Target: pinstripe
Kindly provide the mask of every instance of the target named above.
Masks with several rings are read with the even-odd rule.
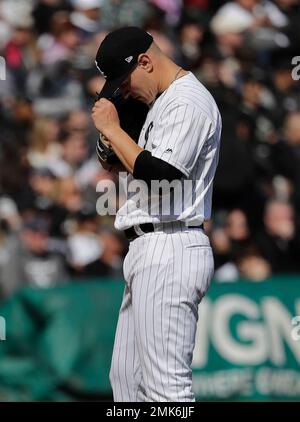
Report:
[[[155,281],[154,289],[153,306],[152,312],[153,316],[152,320],[153,328],[153,337],[155,353],[156,357],[157,369],[160,375],[161,382],[161,386],[163,390],[165,396],[164,386],[163,383],[161,371],[159,371],[158,356],[156,345],[155,336],[156,329],[155,328],[155,320],[154,316],[155,314],[154,309],[156,292],[157,278],[156,276]],[[161,252],[161,256],[164,256],[164,252],[167,240],[167,235]],[[158,268],[157,272],[157,274],[159,270],[159,266]],[[161,262],[158,265],[161,266]],[[159,236],[157,236],[157,238],[158,240]]]
[[[153,252],[151,258],[150,268],[149,273],[147,284],[146,292],[145,297],[148,298],[149,282],[150,280],[153,267],[153,259],[156,252],[156,248],[158,240],[159,237],[157,235],[155,241],[155,245],[153,248]],[[144,308],[145,326],[145,334],[147,349],[149,350],[148,344],[148,340],[147,317],[147,307]],[[153,374],[153,369],[152,362],[150,357],[148,357],[150,364],[152,375],[155,386],[155,390],[157,391],[157,390],[154,373]],[[148,242],[151,243],[151,240]]]
[[[127,361],[128,355],[129,346],[128,348],[129,332],[129,316],[127,311],[126,315],[127,323],[125,339],[126,339],[125,354],[125,366],[124,364],[125,370],[125,379],[128,393],[128,397],[132,396],[131,395],[129,386],[128,381],[128,377],[127,372],[129,368],[129,365]]]
[[[195,125],[193,134],[191,138],[191,142],[187,143],[188,144],[187,148],[183,157],[182,156],[184,163],[186,158],[190,150],[191,146],[193,143],[194,136],[195,136],[199,121],[201,117],[201,115],[200,113],[197,120],[197,124]],[[193,119],[195,111],[194,107],[192,107],[192,111],[191,122],[193,122]]]
[[[121,372],[120,371],[120,358],[121,348],[123,333],[124,317],[122,317],[121,322],[122,324],[120,329],[120,333],[117,338],[118,338],[119,341],[118,345],[119,347],[119,351],[117,361],[118,373],[119,379],[119,383],[118,383],[120,391],[121,399],[123,402],[123,395],[121,386],[122,384],[122,380],[120,376]]]
[[[176,108],[176,113],[174,117],[174,120],[172,125],[172,129],[170,133],[168,138],[164,140],[163,144],[165,149],[167,147],[170,145],[170,140],[172,137],[174,130],[176,126],[178,112],[179,112],[180,107],[179,104]],[[184,116],[181,123],[181,127],[179,131],[178,131],[177,127],[176,129],[177,137],[180,132],[181,132],[182,126],[184,122],[184,118],[186,113],[187,106],[185,107]],[[172,138],[172,143],[176,144],[176,139],[175,142]]]
[[[197,166],[195,172],[195,179],[197,179],[197,175],[202,174],[202,173],[201,169],[199,172],[199,169],[202,165],[202,161],[198,160]],[[195,198],[196,194],[195,190],[193,188],[192,195],[192,199],[193,203],[195,202]],[[196,209],[195,209],[193,214],[195,215],[196,213]]]
[[[198,273],[199,275],[199,253],[200,249],[198,249],[197,252],[197,268],[195,272],[195,279],[193,288],[193,292],[197,291],[196,290],[197,276]],[[193,336],[192,325],[190,325],[190,333],[189,331],[190,338],[189,343],[191,343],[193,339],[192,336]],[[195,309],[197,313],[197,308],[196,310],[194,306],[194,311]],[[195,241],[196,243],[196,238]],[[195,235],[194,236],[195,238]]]
[[[167,346],[167,369],[168,385],[170,384],[169,377],[169,349],[170,347],[169,342],[170,330],[171,312],[172,309],[170,305],[170,309],[168,323],[168,327]],[[176,255],[175,254],[175,250],[173,242],[172,236],[170,236],[171,244],[172,242],[173,256],[173,275],[175,272],[174,273],[175,264],[175,259]],[[171,301],[172,303],[173,297],[173,293],[174,283],[172,283]],[[173,223],[172,224],[173,226]]]
[[[163,125],[164,129],[163,130],[163,134],[161,138],[161,148],[165,148],[167,140],[165,136],[166,128],[168,128],[169,125],[170,127],[170,112],[167,117],[168,117],[168,119]],[[176,108],[176,114],[173,116],[172,129],[174,128],[174,124],[176,121],[178,110],[178,108]],[[169,140],[171,135],[170,133]]]
[[[210,115],[211,111],[211,105],[214,100],[209,93],[204,87],[200,85],[200,90],[198,84],[194,82],[190,82],[181,85],[180,89],[177,89],[175,98],[185,99],[190,103],[195,103],[201,107],[201,105],[204,109],[205,114]],[[165,107],[162,111],[162,115],[165,112],[171,101],[168,101]],[[190,96],[190,92],[195,92],[195,95]],[[208,102],[205,98],[207,96],[211,99]],[[186,96],[187,91],[189,94],[189,96]],[[199,95],[199,91],[200,91],[202,95]],[[178,83],[175,87],[178,88]]]
[[[188,275],[187,280],[188,284],[187,289],[187,303],[189,303],[190,284],[190,275],[192,266],[191,263],[191,251],[188,252],[189,256]],[[184,323],[184,327],[183,344],[183,353],[182,351],[183,357],[185,354],[184,350],[185,348],[185,340],[186,330],[186,326]],[[185,320],[186,318],[187,308],[186,310],[185,308]],[[185,399],[187,399],[187,396],[185,396]],[[188,233],[188,237],[189,239],[189,235]],[[187,381],[188,383],[188,380]]]
[[[210,116],[211,112],[211,109],[205,106],[207,105],[201,101],[199,101],[199,91],[197,90],[195,95],[194,95],[189,92],[189,96],[185,96],[187,95],[183,93],[180,93],[180,99],[184,102],[188,103],[189,104],[193,104],[197,106],[201,111],[202,113],[206,115],[206,117]],[[190,86],[188,89],[189,89],[190,92]]]
[[[185,118],[188,106],[186,104],[185,106],[182,119],[181,120],[181,125],[179,130],[176,126],[176,131],[177,137],[173,139],[172,138],[172,143],[176,145],[176,142],[180,135],[183,131],[182,128],[185,123]],[[172,137],[174,129],[175,129],[175,125],[173,125],[171,134],[170,135],[166,146],[168,147],[170,143],[170,138]],[[178,105],[177,109],[176,114],[179,108],[179,107]]]
[[[136,342],[136,347],[138,350],[139,359],[141,366],[142,364],[142,356],[143,356],[141,351],[142,349],[141,344],[140,346],[140,350],[139,352],[138,346],[138,342],[139,336],[137,334],[138,334],[137,332],[135,338]],[[141,368],[141,379],[138,385],[138,393],[141,389],[141,387],[143,379],[143,373]],[[141,303],[141,293],[142,289],[140,287],[139,304]],[[145,253],[144,259],[144,263],[145,265],[146,255]],[[146,239],[145,238],[143,243],[145,243]],[[134,324],[135,326],[135,321]],[[133,317],[134,319],[134,316]]]
[[[156,103],[161,107],[165,107],[161,110],[160,111],[160,118],[159,122],[161,122],[162,118],[164,115],[168,107],[170,107],[171,104],[173,104],[173,100],[165,102],[167,103],[165,104],[160,104]],[[176,99],[177,95],[177,86],[174,85],[174,96]]]
[[[193,277],[194,275],[194,281],[193,286],[191,290],[192,298],[195,293],[196,290],[197,276],[199,273],[199,249],[197,249],[196,269],[194,272]],[[192,344],[193,340],[193,328],[194,328],[192,324],[190,324],[189,327],[189,344]],[[190,243],[197,242],[196,238],[196,234],[193,232],[194,233],[189,233],[189,241]],[[194,315],[196,311],[197,313],[197,308],[195,305],[193,299],[191,302],[191,310]]]
[[[213,178],[214,173],[217,166],[217,163],[219,156],[218,152],[216,156],[215,154],[213,161],[214,160],[215,165],[208,170],[207,174],[204,178],[205,186],[204,186],[205,188],[208,184]],[[206,208],[205,206],[208,200],[210,205],[211,204],[212,196],[212,191],[211,191],[208,196],[204,198],[204,208]]]
[[[168,147],[171,136],[172,136],[176,121],[179,108],[178,106],[176,109],[176,113],[175,113],[173,122],[172,123],[172,130],[170,134],[168,139],[164,139],[164,137],[161,139],[163,140],[162,143],[164,150],[167,146]],[[169,123],[164,126],[167,127],[168,127]],[[161,154],[160,158],[162,156],[162,152]],[[165,133],[165,128],[164,131]]]
[[[210,145],[206,142],[203,147],[204,148],[205,148],[204,156],[206,157],[207,155],[208,150],[209,146]],[[202,161],[199,160],[199,166],[202,166]],[[203,206],[203,215],[205,212],[205,207]],[[203,167],[205,167],[205,161],[203,164]],[[202,168],[201,171],[201,175],[203,171],[203,170]],[[204,183],[204,189],[205,187],[205,182]],[[204,201],[203,199],[203,204],[204,206]],[[204,176],[204,181],[205,181],[205,177]],[[214,170],[215,172],[215,168],[214,166]],[[199,171],[198,167],[197,170]],[[197,212],[197,210],[194,211]]]
[[[159,108],[157,108],[155,113],[152,118],[148,119],[147,117],[145,124],[144,123],[145,130],[148,127],[151,121],[154,122],[156,121],[157,115],[160,111],[159,112]],[[153,134],[151,133],[152,131],[150,131],[149,136],[148,143],[143,137],[144,142],[145,140],[144,147],[145,149],[145,145],[147,142],[147,147],[150,143],[149,141],[150,141],[152,137],[155,139],[154,133]],[[154,125],[153,128],[153,133],[156,129],[156,125]],[[144,133],[143,136],[145,137]],[[149,113],[148,114],[149,116]],[[140,142],[139,143],[140,145]]]
[[[136,347],[136,341],[134,336],[133,346],[132,363],[132,371],[134,376],[135,374],[135,366],[137,361],[136,360],[137,356]],[[138,395],[138,388],[136,388],[135,399],[135,401],[137,401]],[[132,323],[132,324],[134,328],[133,320]],[[138,382],[137,380],[137,384],[138,386]]]
[[[188,106],[186,104],[185,107],[182,120],[181,123],[180,129],[179,130],[176,128],[177,137],[173,139],[172,140],[172,144],[173,142],[176,146],[176,142],[182,132],[182,129],[185,122],[185,118]],[[171,133],[167,142],[167,147],[169,146],[171,137],[172,137],[175,126],[174,124],[173,124]],[[177,118],[177,113],[179,108],[178,106],[176,112],[176,116]]]
[[[181,90],[177,94],[180,99],[183,103],[192,104],[193,104],[200,108],[202,113],[204,113],[207,117],[211,115],[211,105],[207,105],[202,99],[201,101],[201,95],[205,94],[196,88],[194,92],[191,86],[185,88],[188,90],[188,96],[185,91]]]
[[[192,84],[185,86],[185,89],[182,89],[177,92],[177,96],[180,96],[180,99],[189,103],[193,103],[198,105],[208,117],[211,113],[212,106],[211,108],[212,103],[207,102],[204,98],[207,94],[208,93],[203,90],[199,89],[196,84],[190,85]],[[198,95],[200,90],[200,93],[203,95]],[[187,91],[189,95],[187,97]]]
[[[135,348],[137,352],[137,354],[139,358],[139,362],[142,367],[142,361],[141,363],[142,358],[143,354],[142,356],[141,350],[139,350],[138,341],[139,338],[136,331],[137,331],[135,324],[134,318],[134,314],[133,317],[133,324],[135,328]],[[142,383],[143,379],[142,369],[141,367],[140,381],[138,382],[137,393],[137,397],[138,399],[138,395],[141,390]],[[133,249],[134,256],[137,256],[137,250],[136,252],[137,247],[135,245],[137,244],[133,242],[134,250]],[[141,294],[141,290],[140,288],[139,302],[140,304]],[[144,260],[144,264],[145,264],[146,256],[145,254]],[[132,289],[134,288],[134,284],[132,281]],[[132,274],[136,274],[138,270],[137,271]],[[138,263],[135,264],[138,266]],[[145,239],[144,242],[142,243],[145,243]],[[137,293],[136,291],[135,294]]]
[[[128,280],[127,279],[128,285],[128,292],[130,296],[129,298],[130,302],[130,309],[128,309],[127,314],[127,332],[125,338],[126,338],[125,357],[125,374],[126,382],[128,393],[128,397],[131,397],[131,393],[128,380],[128,378],[128,370],[130,374],[129,376],[133,378],[134,368],[134,352],[133,355],[132,367],[129,361],[128,363],[128,353],[130,349],[128,346],[128,341],[130,340],[129,331],[130,333],[130,328],[134,331],[134,327],[133,325],[130,327],[129,311],[133,321],[132,308],[132,299],[131,295],[130,276]],[[128,257],[128,261],[129,269],[133,268],[132,267],[132,264],[133,258],[132,254],[129,251]],[[132,334],[132,338],[133,344],[134,346],[134,332]]]
[[[189,145],[188,151],[189,153],[190,147],[190,146],[195,144],[194,138],[197,134],[198,139],[201,139],[201,142],[198,143],[196,152],[194,155],[190,154],[190,158],[187,162],[188,153],[185,158],[186,166],[189,169],[193,167],[197,161],[201,163],[202,161],[198,159],[201,154],[201,150],[204,146],[207,138],[206,133],[207,132],[206,121],[204,121],[201,127],[199,126],[201,125],[197,124],[197,128],[199,128],[201,132],[197,133],[195,132],[191,142]],[[199,116],[199,121],[203,116]],[[204,133],[205,131],[204,136],[203,135],[203,131]]]
[[[177,345],[178,329],[179,314],[181,303],[181,291],[182,281],[184,280],[183,273],[183,261],[184,263],[183,256],[183,249],[182,240],[180,235],[178,235],[179,239],[180,239],[181,249],[181,274],[179,286],[179,300],[177,310],[176,332],[175,337],[175,350],[177,349]],[[175,358],[175,372],[177,372],[177,361]]]
[[[139,355],[141,360],[143,359],[143,364],[142,364],[144,369],[143,376],[144,381],[147,383],[146,374],[145,356],[143,354],[143,347],[141,341],[139,341],[139,345],[140,351]],[[137,288],[139,288],[138,313],[139,316],[141,315],[141,310],[140,312],[141,306],[141,299],[142,287],[141,285],[137,283]],[[148,256],[148,251],[150,246],[150,242],[148,242],[147,248],[145,252],[143,266],[142,275],[141,280],[143,280],[144,273],[146,260]],[[138,325],[139,329],[137,335],[137,340],[140,340],[141,330],[141,324],[140,326],[141,319],[139,318],[138,321]],[[144,238],[144,243],[147,243],[147,238]]]
[[[186,168],[187,170],[192,166],[186,160],[188,156],[188,154],[192,146],[195,146],[194,139],[194,135],[198,134],[197,135],[197,138],[200,139],[202,138],[202,132],[204,128],[204,124],[201,128],[199,126],[199,122],[201,118],[200,114],[197,120],[197,125],[196,123],[194,133],[191,138],[191,142],[187,143],[187,148],[183,157],[182,158],[179,154],[179,157],[176,162],[177,164],[179,160],[180,157],[181,162],[185,162],[186,164]],[[200,142],[196,145],[197,149],[194,155],[190,157],[192,158],[194,162],[198,158],[200,151]],[[200,130],[201,131],[196,133],[196,129],[200,129]]]
[[[131,313],[131,306],[130,289],[127,283],[124,290],[124,291],[117,329],[112,363],[112,371],[114,390],[114,398],[117,400],[124,400],[132,397],[131,393],[130,382],[134,385],[133,376],[133,364],[131,367],[131,360],[129,359],[128,352],[131,348],[131,344],[134,344],[134,326],[130,323]],[[126,269],[124,261],[124,275],[131,261],[131,255],[129,250],[126,259]],[[126,325],[126,332],[124,328]]]
[[[163,340],[162,343],[163,355],[165,355],[165,345],[164,343],[165,337],[163,333],[163,313],[164,309],[162,305],[161,308],[161,336]],[[161,302],[162,304],[166,302],[164,300],[165,286],[165,282],[167,278],[170,265],[169,264],[169,260],[168,258],[167,266],[167,270],[165,274],[165,277],[163,283],[162,296],[162,300]],[[166,236],[166,240],[167,242],[167,238]]]
[[[209,265],[210,259],[208,259],[209,250],[206,248],[203,250],[204,254],[204,269],[203,271],[204,275],[202,280],[207,284],[202,284],[201,287],[202,288],[200,300],[201,298],[201,301],[206,292],[206,287],[208,284],[209,277],[211,268],[210,267]]]
[[[167,124],[165,125],[164,126],[162,134],[160,141],[160,147],[162,144],[162,139],[163,141],[165,134],[164,136],[167,126]]]

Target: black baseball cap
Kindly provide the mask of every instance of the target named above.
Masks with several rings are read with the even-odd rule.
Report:
[[[100,93],[100,97],[111,98],[126,79],[130,73],[135,68],[140,54],[145,53],[153,42],[153,37],[146,31],[138,27],[129,26],[131,27],[124,27],[111,32],[105,37],[100,46],[97,53],[95,62],[98,69],[106,80],[105,84]]]

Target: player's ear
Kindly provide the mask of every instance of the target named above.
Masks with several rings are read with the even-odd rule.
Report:
[[[146,70],[148,73],[152,72],[153,68],[153,64],[151,58],[148,54],[144,53],[143,53],[139,55],[138,60],[138,66],[142,69]]]

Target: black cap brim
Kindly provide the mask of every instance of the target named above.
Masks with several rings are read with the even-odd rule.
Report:
[[[99,98],[105,98],[109,99],[111,98],[118,93],[118,91],[122,84],[127,78],[130,73],[129,71],[128,74],[122,75],[121,77],[111,80],[106,80],[106,81],[99,95]]]

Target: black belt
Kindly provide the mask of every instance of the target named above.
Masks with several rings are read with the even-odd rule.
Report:
[[[137,226],[142,232],[141,234],[137,234],[133,226],[129,228],[124,230],[125,235],[128,240],[131,241],[135,240],[135,239],[144,234],[154,232],[155,230],[155,228],[153,224],[151,223],[145,223]],[[201,225],[195,226],[184,226],[187,228],[191,228],[200,229],[204,230],[204,227],[202,223]]]

